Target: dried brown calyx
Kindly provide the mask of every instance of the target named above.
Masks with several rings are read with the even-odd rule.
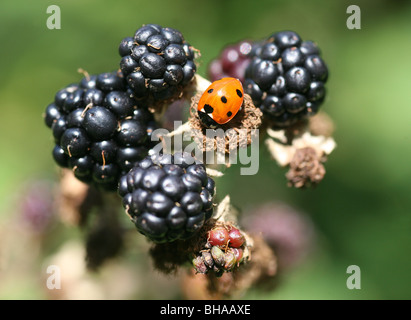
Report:
[[[336,144],[332,136],[334,126],[331,119],[324,113],[320,113],[310,119],[306,122],[288,129],[280,130],[275,130],[267,128],[267,136],[265,143],[271,155],[281,167],[288,167],[289,169],[286,175],[289,186],[300,188],[317,185],[325,177],[325,169],[324,164],[327,160],[327,156],[335,149]]]
[[[323,163],[325,159],[320,159],[314,149],[310,147],[304,147],[306,148],[297,149],[289,165],[289,170],[286,174],[289,186],[300,188],[318,184],[323,178],[326,172]]]

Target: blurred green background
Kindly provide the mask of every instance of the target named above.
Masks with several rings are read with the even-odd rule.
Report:
[[[6,230],[16,214],[16,199],[26,181],[38,178],[57,179],[57,169],[51,157],[52,141],[50,130],[44,125],[42,114],[59,89],[82,78],[76,71],[80,67],[93,74],[118,69],[119,58],[117,47],[123,37],[130,36],[144,23],[154,23],[179,29],[190,43],[201,51],[199,73],[205,77],[208,62],[216,56],[225,45],[245,38],[259,40],[278,30],[289,29],[296,31],[306,40],[316,40],[330,69],[327,98],[322,108],[333,118],[336,126],[335,139],[338,145],[326,164],[327,174],[319,187],[309,190],[295,190],[286,186],[285,172],[271,160],[267,151],[261,145],[260,170],[256,176],[239,176],[239,167],[233,166],[218,183],[219,195],[230,194],[235,205],[244,210],[268,201],[281,200],[301,209],[311,216],[319,236],[319,249],[302,265],[285,275],[280,285],[273,291],[251,290],[244,298],[259,299],[411,299],[411,88],[411,1],[366,0],[360,1],[335,1],[271,0],[243,1],[239,0],[209,1],[174,0],[126,1],[58,1],[36,1],[2,0],[0,6],[0,41],[1,45],[0,76],[0,230]],[[0,259],[0,299],[46,298],[43,282],[39,281],[45,259],[67,240],[83,236],[74,228],[63,229],[49,237],[30,268],[16,267],[22,271],[4,280],[8,271]],[[349,30],[346,26],[346,7],[356,3],[361,9],[361,30]],[[348,265],[358,265],[361,269],[361,290],[349,290],[346,286]],[[61,30],[49,30],[46,25],[48,5],[58,5],[61,10]],[[17,236],[15,242],[3,242],[0,248],[22,255],[33,254],[29,242],[19,243]],[[179,298],[178,292],[152,289],[144,295],[134,294],[132,298]],[[158,279],[155,271],[148,273],[160,288],[170,288],[174,282],[166,277]],[[127,253],[143,260],[148,260],[146,252]],[[119,277],[119,270],[110,274],[106,269],[104,277]],[[24,263],[24,259],[15,258],[16,263]]]

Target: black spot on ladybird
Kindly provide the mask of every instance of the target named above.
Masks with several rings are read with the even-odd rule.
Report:
[[[228,113],[227,111],[227,116],[230,117],[232,116],[232,112],[230,110]]]
[[[227,103],[227,99],[224,95],[223,97],[222,95],[221,100],[223,103]]]
[[[243,96],[241,91],[238,89],[236,89],[236,92],[239,97],[242,98],[242,96]]]
[[[214,110],[213,107],[208,104],[205,104],[204,107],[205,112],[208,113],[213,113]]]
[[[207,92],[210,94],[215,90],[211,88],[211,90],[210,88]]]

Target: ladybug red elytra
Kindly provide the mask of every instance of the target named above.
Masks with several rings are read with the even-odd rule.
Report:
[[[228,78],[223,78],[212,83],[205,91],[201,97],[198,104],[198,109],[197,107],[199,118],[206,127],[214,129],[220,125],[229,122],[238,112],[241,109],[244,97],[243,87],[239,79],[227,77]]]

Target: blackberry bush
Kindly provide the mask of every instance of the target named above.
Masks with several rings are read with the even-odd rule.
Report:
[[[121,72],[112,72],[84,77],[79,84],[72,84],[57,92],[54,101],[45,109],[45,123],[52,131],[55,144],[52,154],[56,163],[61,167],[72,169],[76,177],[81,181],[99,186],[106,190],[115,191],[117,187],[119,177],[129,171],[134,164],[146,156],[151,143],[149,137],[155,123],[153,116],[145,107],[138,105],[127,88],[125,80]]]
[[[155,243],[169,242],[179,239],[187,239],[197,232],[211,216],[213,212],[213,199],[215,184],[213,179],[207,176],[204,165],[198,162],[188,153],[180,152],[173,155],[169,154],[152,155],[143,159],[125,175],[119,181],[119,193],[123,198],[123,206],[139,231]]]
[[[328,70],[320,55],[320,49],[311,41],[304,41],[293,31],[277,32],[263,42],[243,41],[227,46],[209,66],[209,77],[213,82],[222,78],[237,78],[242,82],[227,80],[210,86],[209,80],[195,75],[197,68],[194,61],[197,53],[178,30],[154,24],[147,24],[138,29],[133,36],[124,38],[118,48],[121,58],[119,71],[86,76],[78,83],[72,84],[57,92],[53,102],[46,107],[44,120],[54,136],[53,158],[58,165],[73,171],[65,170],[61,185],[69,186],[59,194],[63,210],[76,217],[70,219],[86,228],[91,211],[100,213],[86,239],[88,267],[96,270],[107,258],[115,257],[123,247],[126,230],[117,218],[118,206],[122,206],[138,231],[152,242],[150,253],[156,269],[169,273],[184,265],[192,264],[196,273],[207,274],[208,287],[226,293],[249,287],[274,276],[277,271],[276,254],[269,245],[270,241],[256,234],[248,235],[247,226],[241,227],[237,224],[238,212],[227,194],[214,210],[215,182],[207,173],[219,178],[225,174],[214,167],[207,169],[190,154],[181,151],[173,154],[156,153],[151,137],[153,131],[157,126],[155,119],[163,119],[162,127],[172,127],[171,120],[178,116],[169,105],[191,101],[188,120],[172,132],[156,137],[167,147],[166,137],[171,138],[189,132],[193,142],[205,152],[217,150],[217,160],[222,148],[226,167],[231,164],[231,152],[251,145],[256,131],[262,124],[263,115],[268,125],[263,127],[268,136],[265,142],[269,151],[281,166],[291,166],[287,179],[297,187],[305,186],[306,176],[318,183],[325,172],[318,164],[335,146],[331,137],[313,136],[310,126],[301,127],[303,134],[274,129],[287,127],[316,113],[324,99]],[[224,137],[206,134],[214,126],[204,121],[202,109],[227,133]],[[177,140],[173,140],[170,150],[179,148]],[[99,189],[78,184],[76,178]],[[103,190],[117,191],[119,195],[99,192]],[[240,272],[235,272],[244,264],[249,265]],[[181,107],[175,104],[173,109],[180,111]],[[218,285],[218,278],[224,287]]]
[[[123,39],[119,46],[119,52],[122,58],[120,63],[120,67],[128,83],[136,98],[152,98],[155,100],[166,100],[177,96],[182,92],[183,88],[193,80],[196,70],[196,66],[194,62],[195,53],[194,48],[189,45],[185,40],[182,34],[178,30],[171,28],[164,28],[156,24],[147,24],[140,28],[135,32],[134,37],[128,37]]]
[[[244,87],[245,91],[252,97],[253,101],[263,112],[266,119],[272,123],[274,127],[284,128],[316,114],[325,97],[326,92],[325,86],[328,76],[328,69],[320,54],[320,50],[313,41],[303,41],[298,34],[292,31],[282,31],[273,34],[255,50],[252,60],[246,70]]]

